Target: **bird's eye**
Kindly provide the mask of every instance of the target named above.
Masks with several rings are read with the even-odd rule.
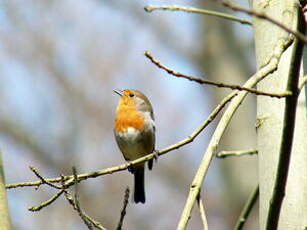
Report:
[[[132,93],[129,94],[130,97],[134,97],[134,94]]]

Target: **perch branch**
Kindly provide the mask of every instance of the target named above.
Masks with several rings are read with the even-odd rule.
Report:
[[[182,140],[161,150],[158,151],[158,155],[162,155],[166,153],[179,148],[191,142],[211,123],[228,102],[232,100],[238,93],[233,93],[223,99],[212,112],[204,122],[192,132],[189,136]],[[85,180],[89,178],[95,178],[102,175],[111,174],[115,172],[120,171],[126,170],[130,166],[142,162],[146,161],[155,157],[157,153],[155,152],[133,161],[131,161],[121,165],[88,173],[86,173],[77,175],[78,182]],[[45,181],[52,183],[61,183],[64,179],[65,183],[61,186],[65,189],[74,184],[74,179],[72,175],[68,176],[53,178],[45,179]],[[26,182],[7,184],[6,187],[8,189],[23,187],[39,186],[43,184],[42,179],[38,181]]]

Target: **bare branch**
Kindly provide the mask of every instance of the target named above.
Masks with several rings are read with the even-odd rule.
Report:
[[[222,151],[216,154],[216,157],[219,158],[224,158],[232,156],[238,156],[251,155],[258,154],[258,150],[254,149],[250,149],[252,150],[236,151]]]
[[[248,93],[245,91],[238,92],[239,91],[234,91],[233,93],[237,92],[238,95],[230,104],[227,108],[222,117],[212,137],[205,153],[195,176],[190,186],[189,194],[183,211],[176,230],[185,230],[193,207],[199,193],[205,176],[208,170],[210,163],[213,158],[218,145],[221,138],[232,117]],[[270,60],[266,65],[261,68],[244,84],[244,87],[253,87],[260,81],[271,73],[277,69],[281,55],[289,45],[290,40],[283,37],[281,37],[277,43],[273,50],[273,54]]]
[[[188,80],[196,82],[200,84],[206,84],[215,86],[220,87],[233,89],[234,90],[245,91],[258,95],[280,98],[292,95],[291,94],[291,92],[275,93],[269,93],[256,90],[256,89],[244,87],[237,85],[221,83],[208,80],[183,74],[167,67],[164,65],[159,61],[152,56],[150,52],[146,51],[145,51],[144,55],[153,63],[158,67],[164,70],[168,73],[172,75],[180,78],[184,78]]]
[[[237,230],[242,230],[248,218],[250,213],[256,202],[259,196],[259,183],[254,190],[252,192],[249,197],[244,206],[237,222],[234,229]]]
[[[117,226],[116,230],[121,230],[123,225],[123,221],[126,214],[126,209],[129,201],[129,197],[130,191],[128,186],[125,191],[124,201],[123,203],[123,207],[121,212],[120,219]]]
[[[223,99],[212,112],[204,122],[192,132],[189,136],[184,139],[157,152],[152,153],[145,156],[136,160],[128,162],[124,164],[117,166],[88,173],[81,174],[77,175],[78,182],[85,180],[89,178],[95,178],[103,175],[110,174],[116,172],[125,170],[129,167],[136,164],[149,160],[153,158],[157,155],[163,155],[171,151],[179,148],[191,142],[211,123],[228,102],[232,100],[238,93],[233,93]],[[75,184],[73,175],[65,176],[54,178],[45,179],[45,181],[53,183],[57,182],[58,184],[64,180],[64,182],[62,186],[64,189]],[[38,186],[44,183],[40,179],[39,181],[25,182],[9,184],[5,185],[7,189],[22,187]]]
[[[265,20],[279,27],[289,33],[294,35],[297,39],[301,40],[302,42],[306,44],[307,42],[307,37],[302,33],[298,31],[293,30],[280,22],[265,14],[261,12],[256,12],[258,11],[251,10],[241,7],[229,2],[224,0],[223,2],[222,0],[223,5],[235,11],[238,11],[246,13]]]
[[[40,179],[42,183],[40,184],[46,184],[54,188],[58,189],[62,189],[62,187],[47,181],[46,181],[45,177],[44,179],[37,170],[37,169],[31,166],[29,166],[30,170]]]
[[[64,191],[61,186],[57,185],[47,181],[46,180],[38,171],[38,170],[31,166],[29,166],[30,170],[41,180],[41,184],[45,184],[50,186],[51,187],[58,189],[60,189],[61,190],[49,199],[48,200],[41,203],[40,205],[36,206],[29,207],[28,210],[31,211],[36,212],[34,211],[39,211],[43,208],[46,207],[51,204],[58,198],[62,195]],[[38,188],[39,184],[37,187]]]
[[[72,206],[74,210],[76,210],[81,218],[88,228],[88,229],[93,230],[94,228],[92,227],[94,227],[101,230],[106,230],[101,224],[90,217],[82,210],[80,204],[78,194],[78,182],[77,175],[75,167],[73,167],[73,174],[75,186],[75,193],[73,197],[66,189],[65,192],[65,196],[68,201]]]
[[[204,230],[208,230],[208,224],[206,216],[205,207],[204,209],[203,201],[201,199],[200,194],[197,199],[199,209],[201,218],[203,224],[203,228]]]
[[[63,194],[64,190],[61,190],[52,197],[46,201],[42,202],[41,204],[37,206],[33,206],[28,208],[29,211],[33,211],[34,212],[39,211],[43,208],[51,204],[58,198]]]
[[[174,5],[172,6],[148,6],[144,7],[144,10],[147,12],[151,12],[155,10],[163,10],[178,11],[182,11],[192,13],[202,14],[212,16],[218,17],[220,18],[229,20],[241,23],[242,24],[248,25],[252,25],[252,22],[248,20],[239,18],[232,15],[215,11],[208,10],[195,8],[193,7],[187,7]]]

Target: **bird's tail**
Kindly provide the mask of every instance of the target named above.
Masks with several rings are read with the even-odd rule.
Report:
[[[134,180],[135,178],[134,185],[134,199],[135,203],[142,202],[140,203],[145,203],[145,194],[144,177],[144,166],[142,167],[135,168],[134,175]]]

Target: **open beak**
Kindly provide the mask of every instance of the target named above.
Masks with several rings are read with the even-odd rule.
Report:
[[[123,96],[122,90],[113,90],[113,92],[119,95],[119,96]]]

